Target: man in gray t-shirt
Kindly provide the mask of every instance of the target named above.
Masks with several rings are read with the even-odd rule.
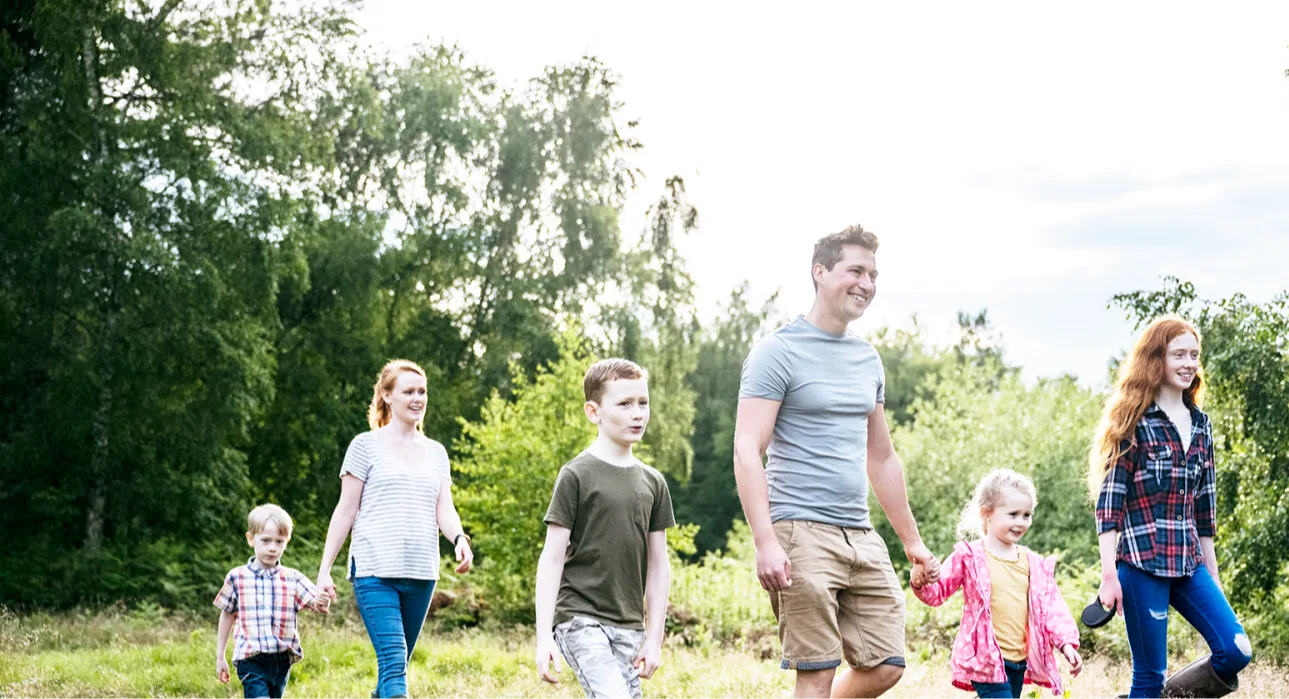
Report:
[[[758,578],[769,592],[783,647],[782,668],[796,670],[795,696],[876,696],[898,683],[904,668],[904,596],[883,541],[871,528],[867,496],[869,482],[917,572],[936,580],[940,564],[922,542],[909,507],[901,463],[894,451],[884,413],[884,370],[874,346],[847,331],[848,324],[861,316],[875,294],[877,237],[855,225],[820,240],[815,247],[811,272],[817,294],[811,310],[757,343],[743,365],[736,430],[734,464],[740,498],[755,540]],[[844,658],[848,667],[836,673]]]
[[[780,402],[772,438],[766,450],[769,458],[766,473],[771,521],[805,520],[859,529],[872,529],[868,516],[866,466],[869,418],[878,404],[884,403],[884,373],[879,354],[869,342],[846,332],[836,334],[823,330],[801,316],[756,344],[745,361],[739,398],[757,398]]]

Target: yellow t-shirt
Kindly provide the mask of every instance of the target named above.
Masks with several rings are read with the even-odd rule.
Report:
[[[1019,662],[1027,658],[1027,634],[1029,573],[1027,556],[1019,547],[1017,559],[1013,561],[1001,559],[986,550],[991,586],[990,608],[995,634],[1003,659],[1013,662]]]

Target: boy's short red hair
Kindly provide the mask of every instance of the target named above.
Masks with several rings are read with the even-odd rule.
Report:
[[[610,358],[595,363],[587,371],[584,377],[584,395],[587,402],[598,402],[602,399],[606,383],[614,380],[647,379],[648,375],[646,370],[634,362],[621,358]]]

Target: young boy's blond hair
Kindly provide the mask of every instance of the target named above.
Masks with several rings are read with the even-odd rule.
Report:
[[[256,507],[248,514],[247,523],[247,533],[252,536],[260,534],[270,522],[276,525],[280,535],[287,539],[291,537],[293,529],[293,521],[287,512],[281,507],[275,504],[267,503]]]

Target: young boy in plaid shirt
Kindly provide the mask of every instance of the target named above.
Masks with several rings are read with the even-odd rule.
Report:
[[[231,680],[226,656],[230,629],[234,629],[234,663],[246,697],[283,697],[291,666],[302,658],[302,650],[296,626],[296,614],[305,607],[324,614],[328,611],[329,597],[321,595],[310,580],[298,571],[279,564],[290,538],[293,524],[287,512],[277,505],[265,504],[254,508],[248,516],[247,541],[256,551],[247,564],[231,570],[213,603],[221,612],[218,630],[216,672],[220,682],[226,684]]]

